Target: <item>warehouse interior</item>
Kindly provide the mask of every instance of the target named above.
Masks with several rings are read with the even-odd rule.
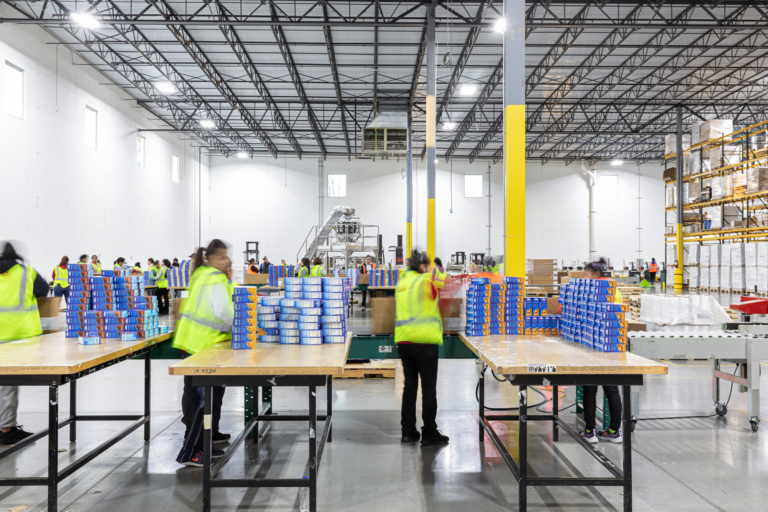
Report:
[[[0,271],[0,427],[22,425],[35,439],[5,446],[0,432],[0,510],[302,510],[620,510],[753,510],[761,505],[762,462],[761,370],[768,358],[768,157],[766,103],[768,6],[764,0],[316,0],[1,0],[0,5],[0,120],[1,241],[8,241],[51,290],[37,301],[43,335],[11,335],[9,282]],[[214,238],[227,243],[232,304],[240,288],[277,322],[282,300],[314,300],[343,282],[343,310],[335,338],[318,347],[284,346],[283,331],[261,324],[247,347],[237,344],[237,306],[230,335],[207,367],[175,340],[193,292],[194,255]],[[441,323],[436,423],[451,442],[435,447],[400,441],[405,375],[398,335],[402,312],[396,304],[414,251],[427,255]],[[96,312],[99,301],[90,284],[77,288],[79,277],[129,284],[155,314],[138,314],[152,331],[141,346],[73,327],[74,307]],[[201,389],[225,388],[220,431],[233,434],[229,443],[204,448],[233,450],[211,468],[179,465],[175,454],[186,441],[184,402],[192,381]],[[621,395],[621,432],[612,442],[576,440],[585,428],[586,387],[615,387]],[[519,296],[521,312],[489,320],[498,291]],[[314,349],[341,350],[338,374],[313,364]],[[599,303],[616,299],[618,324],[599,334]],[[608,391],[597,391],[597,428],[612,433]],[[290,363],[294,349],[318,371],[299,373]],[[612,284],[606,293],[589,273],[592,261]],[[256,416],[259,443],[237,435]],[[551,360],[526,359],[539,341]],[[501,371],[506,356],[520,362],[522,371]],[[81,254],[98,259],[99,267],[76,263]],[[8,403],[17,411],[10,425],[2,414]],[[293,379],[281,389],[268,376]],[[64,298],[56,288],[75,284]]]

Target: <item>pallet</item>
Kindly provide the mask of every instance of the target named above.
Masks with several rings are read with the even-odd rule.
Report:
[[[545,298],[549,295],[545,288],[530,287],[526,287],[526,297],[538,297]]]
[[[343,375],[334,377],[337,379],[371,379],[378,378],[391,379],[396,377],[396,372],[394,362],[373,363],[346,363]]]

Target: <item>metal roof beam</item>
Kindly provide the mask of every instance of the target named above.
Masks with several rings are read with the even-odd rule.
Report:
[[[326,152],[324,143],[322,138],[320,125],[312,108],[309,102],[297,68],[296,68],[291,51],[286,42],[286,38],[282,26],[275,24],[272,28],[274,36],[282,54],[292,80],[302,105],[307,111],[307,117],[312,128],[321,154],[325,156]],[[272,21],[276,23],[279,19],[273,0],[268,0]]]
[[[348,160],[351,160],[351,156],[352,152],[347,127],[345,111],[343,107],[343,98],[341,90],[341,85],[339,77],[331,29],[330,27],[323,27],[325,42],[327,49],[335,88],[337,104],[340,110],[341,120],[347,152]],[[328,20],[328,12],[327,10],[329,2],[326,0],[322,0],[322,7],[325,19]]]

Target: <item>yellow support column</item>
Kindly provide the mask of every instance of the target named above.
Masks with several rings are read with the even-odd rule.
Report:
[[[677,132],[676,139],[676,180],[677,206],[676,210],[677,214],[677,267],[674,271],[674,289],[675,293],[682,293],[684,285],[684,268],[683,223],[683,186],[682,182],[683,174],[682,120],[682,106],[678,105],[676,109],[677,118],[676,123]]]
[[[525,161],[526,155],[525,66],[525,4],[524,0],[504,0],[504,18],[506,25],[503,38],[504,94],[504,133],[503,137],[504,181],[504,272],[506,276],[525,277],[525,211],[526,179]]]
[[[428,196],[427,205],[427,254],[432,260],[436,255],[436,225],[435,196],[436,180],[435,176],[436,170],[436,72],[435,45],[435,9],[431,5],[428,18],[427,33],[427,87],[426,110],[426,131],[427,185]]]

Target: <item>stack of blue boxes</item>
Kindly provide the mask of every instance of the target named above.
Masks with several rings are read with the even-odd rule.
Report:
[[[323,339],[324,343],[345,343],[347,334],[346,321],[347,306],[349,302],[349,295],[353,287],[354,277],[327,277],[323,279],[323,313],[320,319],[323,335]]]
[[[625,316],[629,305],[615,303],[616,291],[616,282],[609,280],[585,279],[571,279],[564,291],[561,287],[562,313],[560,332],[564,338],[604,352],[627,352],[627,322]]]
[[[386,269],[375,269],[370,273],[369,280],[369,285],[378,287],[381,286],[387,286],[388,284],[387,279],[388,277]]]
[[[506,288],[504,284],[495,283],[491,284],[489,278],[472,277],[468,286],[466,298],[466,326],[465,331],[468,336],[481,336],[505,334]]]
[[[506,286],[505,305],[505,334],[512,335],[519,335],[524,334],[524,317],[525,283],[523,278],[505,276],[502,283]]]
[[[167,277],[169,286],[174,287],[179,287],[183,288],[189,286],[191,278],[190,277],[191,274],[192,260],[184,260],[179,263],[179,267],[171,267],[167,272]]]
[[[401,272],[399,269],[388,269],[387,272],[388,276],[387,274],[388,285],[391,286],[397,286]]]
[[[300,310],[298,321],[299,342],[303,345],[319,345],[323,343],[323,332],[321,327],[320,320],[323,315],[322,299],[304,299],[294,301],[294,307],[299,308]],[[290,342],[296,343],[295,339]],[[312,279],[321,279],[319,278],[309,278]]]
[[[559,315],[548,315],[547,308],[547,298],[542,298],[534,297],[525,299],[525,334],[559,335]]]
[[[77,338],[85,335],[86,327],[85,323],[86,317],[86,312],[92,310],[91,293],[91,286],[90,279],[93,275],[93,271],[91,265],[75,263],[76,264],[67,264],[69,288],[69,297],[67,301],[66,312],[66,326],[65,337],[70,338]]]
[[[260,326],[259,314],[266,309],[271,311],[269,307],[264,308],[259,306],[259,298],[257,294],[258,290],[254,287],[238,286],[234,288],[233,298],[234,306],[234,317],[232,331],[232,338],[231,345],[232,349],[251,349],[255,348],[255,342],[260,341],[269,341],[261,339],[259,326]]]
[[[294,265],[288,265],[284,266],[280,265],[270,265],[268,275],[268,282],[269,286],[277,287],[279,284],[278,278],[289,278],[294,276]]]

